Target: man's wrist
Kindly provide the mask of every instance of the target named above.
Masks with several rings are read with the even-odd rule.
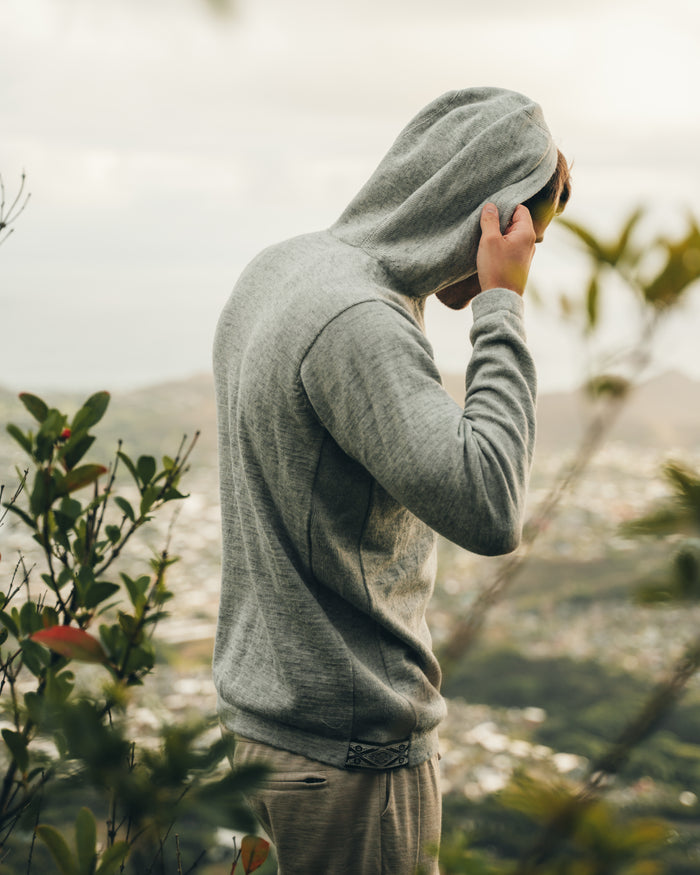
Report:
[[[524,300],[518,293],[506,288],[494,288],[485,290],[476,296],[472,302],[473,315],[475,320],[499,310],[506,310],[522,318],[524,314]]]

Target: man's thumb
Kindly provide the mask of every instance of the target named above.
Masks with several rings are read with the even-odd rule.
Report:
[[[488,202],[483,207],[480,219],[481,228],[483,232],[498,230],[500,234],[499,216],[498,209],[495,204]]]

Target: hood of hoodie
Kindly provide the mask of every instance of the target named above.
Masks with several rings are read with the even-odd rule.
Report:
[[[551,177],[556,168],[557,151],[539,105],[520,93],[494,88],[477,88],[448,92],[429,104],[407,125],[365,185],[330,230],[337,238],[366,252],[379,263],[399,292],[422,298],[476,272],[476,256],[480,235],[480,214],[485,201],[496,203],[504,232],[517,205],[536,194]]]

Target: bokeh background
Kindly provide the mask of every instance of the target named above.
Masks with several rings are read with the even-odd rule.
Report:
[[[34,428],[15,396],[18,390],[36,391],[71,414],[89,392],[106,389],[114,393],[93,460],[108,463],[119,438],[131,455],[174,453],[183,432],[201,429],[179,520],[166,515],[140,532],[122,557],[130,574],[141,574],[147,558],[166,543],[181,560],[167,576],[176,598],[158,629],[156,671],[128,705],[128,729],[143,748],[153,747],[161,729],[214,713],[216,701],[210,666],[220,578],[220,520],[210,350],[217,316],[243,266],[263,247],[286,237],[329,226],[368,177],[401,128],[420,108],[445,90],[493,84],[527,93],[541,104],[556,141],[573,164],[574,195],[566,215],[604,238],[618,235],[624,219],[639,205],[648,208],[637,230],[641,241],[688,234],[688,213],[700,211],[700,4],[695,0],[588,0],[584,2],[429,0],[0,0],[0,172],[5,186],[4,222],[24,172],[31,199],[0,247],[0,420]],[[682,527],[665,526],[668,537],[632,538],[628,525],[670,494],[661,466],[671,457],[699,471],[700,290],[696,282],[662,313],[642,387],[585,405],[576,391],[599,350],[623,351],[640,337],[640,309],[621,281],[605,275],[594,336],[561,319],[561,295],[582,300],[592,263],[557,222],[538,249],[527,294],[528,334],[539,372],[538,445],[530,491],[535,546],[516,576],[505,560],[477,557],[440,540],[438,582],[428,618],[439,653],[460,642],[460,621],[475,616],[480,598],[506,569],[508,591],[491,609],[473,647],[444,662],[449,714],[442,731],[445,875],[477,870],[463,855],[463,842],[508,867],[532,841],[533,825],[521,812],[538,809],[537,792],[524,808],[500,797],[525,770],[544,782],[579,782],[692,641],[696,646],[700,607],[700,482],[692,472]],[[605,792],[610,806],[573,857],[596,861],[593,873],[632,873],[697,875],[700,863],[700,682],[696,676],[662,728],[633,751],[623,773]],[[427,327],[449,392],[461,399],[471,313],[455,313],[430,300]],[[221,824],[206,813],[181,827],[186,866],[206,847],[201,875],[230,873],[233,822]],[[21,519],[8,518],[2,529],[5,573],[22,553],[29,568],[43,559]],[[1,430],[0,464],[9,490],[25,454]],[[70,833],[75,814],[59,787],[41,815]],[[15,834],[16,847],[2,871],[24,873],[31,828]],[[670,594],[658,611],[638,602],[642,585]],[[560,488],[573,456],[581,462],[574,489]],[[37,845],[34,868],[49,871],[47,852]],[[136,494],[122,464],[120,489]],[[697,242],[685,252],[697,268]],[[648,818],[663,818],[669,828],[649,826]],[[608,439],[594,455],[595,434]],[[643,261],[663,254],[647,248]]]
[[[9,206],[25,169],[32,197],[11,238],[0,249],[0,295],[2,302],[1,383],[13,389],[127,389],[207,371],[215,319],[240,270],[259,249],[282,238],[327,226],[337,217],[410,117],[438,94],[454,88],[487,84],[523,91],[541,103],[558,144],[573,163],[575,194],[568,215],[604,233],[639,203],[653,207],[647,221],[671,231],[700,196],[700,50],[700,5],[694,0],[589,0],[585,3],[503,0],[497,4],[459,0],[217,0],[4,0],[0,6],[0,166]],[[547,306],[529,310],[529,333],[544,390],[572,388],[581,378],[579,341],[562,326],[555,303],[561,292],[577,294],[583,281],[581,261],[566,235],[554,227],[539,250],[531,278]],[[700,317],[700,301],[695,294],[668,321],[658,340],[654,368],[700,376],[695,337]],[[442,370],[461,372],[468,354],[469,312],[457,315],[432,301],[428,312],[429,334]],[[619,343],[631,318],[624,303],[607,302],[607,333]]]

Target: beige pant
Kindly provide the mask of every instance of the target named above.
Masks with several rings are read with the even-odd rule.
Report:
[[[248,797],[249,804],[275,846],[278,859],[278,875],[438,875],[437,854],[441,824],[441,804],[437,756],[417,767],[383,771],[338,769],[301,756],[245,739],[238,739],[233,756],[234,766],[263,760],[271,766],[272,772],[263,784]]]

